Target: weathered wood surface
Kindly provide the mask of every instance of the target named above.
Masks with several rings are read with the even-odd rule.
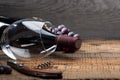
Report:
[[[25,65],[29,65],[31,67],[36,66],[34,65],[39,64],[45,61],[50,60],[53,62],[54,68],[56,68],[62,71],[63,71],[63,79],[120,79],[120,45],[120,41],[118,40],[85,40],[84,42],[83,40],[82,46],[80,50],[74,54],[64,54],[61,52],[57,52],[49,56],[43,60],[37,59],[39,58],[33,59],[31,60],[33,61],[19,61],[20,63],[24,63]],[[0,75],[0,80],[34,80],[40,80],[40,78],[33,77],[24,75],[17,72],[13,70],[12,74],[10,75]],[[3,54],[2,55],[2,51],[0,54],[0,64],[6,64],[6,62],[9,58]]]
[[[62,23],[64,24],[71,29],[80,34],[82,38],[93,38],[97,38],[116,39],[120,39],[120,0],[0,0],[0,15],[2,15],[10,17],[31,17],[35,16],[43,18],[43,19],[52,21],[55,25],[62,24]]]

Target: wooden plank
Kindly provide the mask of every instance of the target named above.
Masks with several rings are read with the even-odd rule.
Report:
[[[2,15],[10,17],[20,17],[24,18],[27,17],[31,17],[35,16],[43,18],[43,19],[52,21],[56,26],[60,24],[64,24],[75,32],[80,34],[82,38],[88,38],[86,39],[94,38],[98,38],[115,39],[119,39],[120,34],[119,30],[120,30],[119,24],[120,26],[120,10],[119,12],[120,6],[120,1],[118,0],[50,0],[52,1],[46,0],[11,0],[13,1],[7,0],[0,0],[0,15]]]
[[[84,40],[82,44],[82,45],[81,49],[77,52],[73,54],[65,54],[62,52],[56,52],[53,54],[43,59],[35,58],[32,59],[27,61],[18,61],[19,63],[23,63],[28,66],[33,67],[37,65],[35,64],[39,64],[46,61],[51,60],[53,65],[53,68],[59,69],[59,70],[63,71],[63,79],[120,79],[120,49],[119,51],[120,45],[120,41],[118,40]],[[9,78],[13,80],[19,79],[32,80],[34,79],[39,80],[40,78],[33,77],[24,75],[17,72],[13,70],[13,73],[10,75],[0,75],[0,78],[3,80],[5,80]],[[0,64],[2,64],[6,65],[6,62],[9,58],[0,52]]]

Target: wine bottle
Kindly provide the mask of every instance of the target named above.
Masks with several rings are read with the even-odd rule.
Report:
[[[50,31],[56,35],[65,35],[73,37],[76,37],[80,39],[80,37],[79,34],[76,34],[69,29],[64,25],[63,24],[59,25],[57,26],[59,27],[54,27],[51,22],[47,21],[45,21],[43,19],[36,17],[34,17],[32,18],[36,19],[40,21],[44,21],[46,23],[50,26],[48,29]],[[21,18],[10,18],[2,16],[0,16],[0,22],[4,23],[5,24],[9,24],[9,25],[18,20],[23,19]],[[64,51],[66,53],[73,53],[77,50],[75,49],[65,48],[58,46],[57,47],[56,51]],[[2,34],[3,30],[8,26],[4,25],[1,27],[0,33]],[[27,39],[22,38],[21,42],[25,42],[23,43],[28,42],[29,39],[25,40]],[[1,39],[1,34],[0,37]],[[3,29],[2,30],[2,28],[3,28]],[[80,40],[80,41],[81,41],[82,40]]]
[[[1,47],[4,53],[11,58],[16,60],[17,59],[27,59],[33,57],[37,57],[38,55],[41,59],[42,58],[52,53],[56,50],[57,46],[60,47],[67,49],[67,48],[70,49],[76,50],[80,48],[80,43],[81,43],[79,39],[75,37],[71,37],[63,35],[56,35],[49,30],[49,26],[53,26],[47,22],[43,21],[39,21],[38,19],[21,19],[16,21],[4,29],[4,31],[1,37]]]

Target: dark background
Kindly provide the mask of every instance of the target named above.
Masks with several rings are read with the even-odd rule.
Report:
[[[120,0],[0,0],[0,15],[10,17],[18,17],[23,18],[37,16],[35,17],[40,17],[46,20],[50,20],[54,25],[64,24],[72,30],[77,33],[79,33],[82,39],[120,39]]]

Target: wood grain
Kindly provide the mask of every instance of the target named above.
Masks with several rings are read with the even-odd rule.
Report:
[[[56,26],[60,24],[64,24],[75,32],[80,34],[82,39],[97,39],[101,38],[106,39],[120,39],[120,26],[119,28],[120,22],[120,0],[0,0],[0,15],[2,15],[10,17],[21,17],[23,18],[27,17],[31,17],[35,16],[40,17],[46,20],[49,20],[55,24]]]
[[[59,70],[63,71],[63,79],[120,79],[120,45],[120,41],[118,40],[84,40],[82,44],[82,46],[80,50],[73,54],[65,54],[62,52],[56,52],[45,58],[44,59],[34,58],[30,60],[26,61],[18,61],[19,63],[23,63],[28,66],[31,67],[33,67],[37,65],[46,61],[51,60],[53,65],[53,68],[59,69]],[[10,75],[0,75],[0,79],[5,80],[9,79],[8,78],[12,80],[16,80],[22,79],[27,80],[31,80],[36,79],[34,80],[39,80],[40,78],[33,77],[24,75],[13,70],[12,74]],[[10,59],[9,58],[0,52],[0,64],[2,64],[6,65],[6,61]]]

